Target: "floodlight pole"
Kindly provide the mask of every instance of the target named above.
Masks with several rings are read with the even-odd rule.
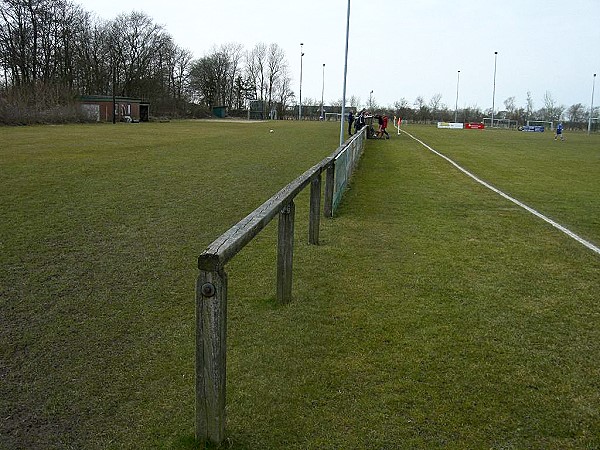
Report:
[[[498,51],[494,52],[495,57],[494,58],[494,67],[493,88],[493,101],[492,106],[491,123],[491,127],[493,127],[494,121],[495,98],[496,82],[496,75],[497,61],[497,57]]]
[[[112,123],[116,125],[116,95],[115,91],[116,79],[116,70],[115,63],[114,48],[112,44],[109,45],[111,55],[112,87]]]
[[[302,120],[302,83],[303,63],[303,55],[304,57],[303,48],[303,43],[300,43],[301,49],[301,58],[300,77],[299,98],[299,120]]]
[[[345,115],[346,93],[347,70],[348,54],[349,28],[350,22],[350,0],[348,0],[347,11],[346,37],[345,48],[345,54],[344,75],[343,86],[342,109],[341,113],[342,115],[341,119],[340,136],[340,147],[344,141],[344,125]]]
[[[321,119],[324,120],[324,85],[325,67],[325,63],[323,63],[323,67],[322,88],[321,109]]]
[[[372,90],[370,91],[369,102],[369,109],[372,110],[372,95],[374,91]]]
[[[590,135],[591,129],[591,124],[593,113],[594,95],[596,74],[595,72],[593,75],[593,84],[591,100],[590,112],[589,114],[588,127],[587,134]]]
[[[456,124],[457,120],[457,107],[459,95],[459,88],[460,74],[460,70],[458,70],[457,81],[456,97],[455,108],[455,114],[454,121]]]

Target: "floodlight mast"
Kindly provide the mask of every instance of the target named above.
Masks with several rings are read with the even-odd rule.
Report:
[[[321,108],[321,120],[324,120],[324,86],[325,68],[325,63],[323,63],[323,70],[322,85],[322,89]]]
[[[497,56],[498,52],[496,50],[494,53],[494,67],[493,88],[493,101],[492,105],[491,124],[492,129],[494,126],[494,117],[495,101],[496,81]]]
[[[457,120],[457,109],[459,94],[459,88],[460,74],[460,70],[458,70],[457,79],[456,99],[455,106],[455,112],[454,121],[456,124]]]
[[[593,113],[594,95],[596,74],[595,72],[593,75],[593,83],[591,101],[590,111],[589,115],[588,126],[587,134],[590,135],[591,129],[591,124]]]
[[[302,120],[302,76],[303,58],[304,54],[303,49],[303,43],[300,43],[301,49],[301,57],[300,76],[299,97],[299,120]]]
[[[340,139],[340,146],[344,143],[344,126],[345,114],[346,92],[347,69],[348,53],[349,30],[350,20],[350,0],[348,0],[347,11],[346,37],[345,48],[344,78],[343,83],[342,112],[341,110],[342,118],[341,116]]]

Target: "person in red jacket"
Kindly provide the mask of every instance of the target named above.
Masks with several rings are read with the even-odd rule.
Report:
[[[383,119],[383,123],[381,129],[381,135],[382,137],[384,133],[386,137],[388,140],[390,137],[389,133],[386,130],[388,123],[388,116],[386,115],[384,115],[382,119]]]

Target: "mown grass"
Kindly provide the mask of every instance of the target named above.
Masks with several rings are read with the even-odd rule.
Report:
[[[566,141],[554,141],[552,132],[530,133],[502,130],[459,130],[455,132],[446,133],[430,128],[419,130],[419,134],[432,148],[443,147],[445,155],[453,159],[459,164],[473,171],[484,179],[489,180],[498,188],[537,209],[536,205],[540,205],[538,210],[578,233],[585,235],[596,244],[600,244],[600,185],[598,178],[600,171],[600,140],[598,134],[566,133]]]
[[[230,281],[228,352],[228,447],[237,449],[284,448],[593,448],[600,445],[600,307],[597,303],[600,258],[570,238],[476,184],[406,136],[386,141],[371,141],[336,219],[323,221],[320,247],[306,245],[308,197],[303,193],[298,200],[293,303],[279,307],[274,300],[276,225],[271,225],[227,266]],[[278,123],[272,135],[266,131],[274,125],[183,122],[145,126],[89,126],[1,129],[2,153],[1,302],[1,376],[2,444],[8,448],[193,448],[193,292],[196,256],[209,242],[301,172],[337,147],[337,127],[326,124]],[[408,130],[493,184],[599,244],[598,198],[598,137],[568,135],[566,143],[545,142],[542,137],[506,132],[469,133],[413,127]],[[569,182],[572,172],[585,174]]]
[[[193,388],[194,284],[197,254],[213,239],[303,171],[336,148],[336,132],[323,134],[318,127],[309,124],[302,129],[281,125],[270,135],[270,124],[222,124],[183,122],[134,126],[87,126],[2,128],[1,186],[2,222],[1,233],[2,387],[2,440],[10,448],[98,448],[167,447],[193,432]]]

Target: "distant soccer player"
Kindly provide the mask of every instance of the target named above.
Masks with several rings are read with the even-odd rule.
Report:
[[[561,122],[557,125],[557,126],[555,135],[554,140],[557,140],[560,136],[561,141],[564,141],[563,130],[563,126]]]

